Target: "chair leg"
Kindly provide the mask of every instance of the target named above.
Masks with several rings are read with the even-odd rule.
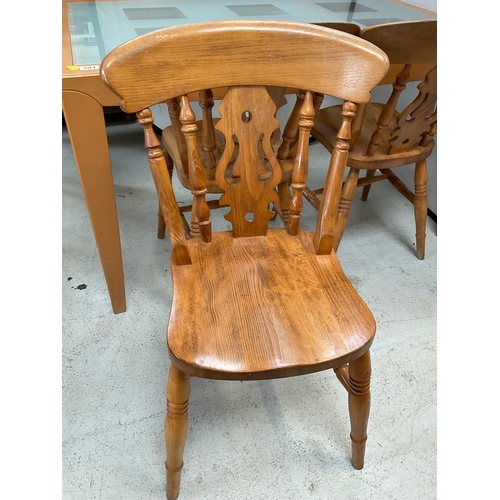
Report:
[[[427,170],[426,160],[423,160],[416,163],[414,177],[415,190],[414,205],[414,211],[416,227],[416,254],[418,259],[423,260],[425,255],[426,222],[428,205],[427,186],[428,177]]]
[[[364,459],[367,436],[366,432],[370,410],[370,386],[371,368],[370,355],[369,351],[359,358],[349,363],[348,369],[349,375],[349,392],[348,401],[351,426],[352,462],[354,468],[359,470],[363,468],[364,464]]]
[[[333,248],[336,253],[338,248],[346,226],[351,205],[354,198],[355,193],[359,176],[359,169],[350,168],[349,172],[343,186],[341,196],[339,202],[337,220],[334,232],[334,241]]]
[[[362,201],[366,201],[371,188],[371,184],[368,184],[363,187],[361,198]],[[366,179],[370,179],[374,177],[376,172],[376,170],[367,170],[366,176],[365,177]]]
[[[176,500],[179,494],[181,473],[183,465],[183,454],[186,440],[188,424],[188,406],[190,390],[190,376],[171,365],[169,375],[167,389],[167,414],[165,422],[165,437],[167,457],[166,463],[167,489],[166,495],[168,500]]]

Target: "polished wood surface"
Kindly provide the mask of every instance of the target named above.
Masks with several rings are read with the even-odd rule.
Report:
[[[120,97],[123,111],[136,112],[145,132],[145,143],[172,249],[173,298],[166,337],[171,363],[167,393],[166,440],[167,499],[178,498],[186,437],[190,376],[228,380],[252,380],[296,376],[340,367],[349,397],[353,467],[363,467],[370,401],[370,348],[377,328],[372,314],[345,275],[332,248],[337,206],[357,102],[368,102],[371,89],[382,79],[389,66],[387,56],[372,44],[340,31],[301,23],[270,21],[220,21],[172,28],[145,35],[112,51],[102,62],[101,77]],[[337,144],[332,150],[329,179],[332,185],[323,195],[315,233],[300,229],[302,194],[307,179],[309,136],[318,102],[314,94],[327,94],[345,99]],[[201,226],[198,237],[185,238],[181,217],[175,203],[167,158],[153,134],[150,105],[176,98],[180,104],[179,120],[186,147],[187,174],[194,196],[193,210]],[[219,108],[221,117],[214,128],[224,136],[225,146],[216,164],[213,179],[223,193],[219,205],[230,208],[224,217],[231,223],[232,231],[213,233],[206,196],[215,136],[202,134],[200,147],[196,122],[187,93],[204,91],[203,99],[211,100],[205,89],[229,86]],[[276,115],[276,102],[267,90],[269,86],[301,89],[278,154],[273,146],[273,134],[279,127]],[[287,204],[288,215],[283,228],[268,229],[273,203]],[[293,149],[290,182],[283,187],[282,167]],[[207,66],[193,65],[191,59],[204,46]],[[169,68],[177,68],[171,79]],[[206,157],[210,168],[203,164]]]
[[[101,63],[101,74],[105,82],[117,93],[122,96],[121,107],[125,112],[132,112],[178,96],[180,90],[184,95],[204,89],[246,84],[307,89],[310,74],[316,74],[316,92],[335,96],[357,102],[368,102],[370,98],[369,86],[378,83],[385,73],[385,69],[377,69],[368,73],[365,52],[381,59],[383,54],[374,51],[375,47],[363,39],[354,47],[351,34],[303,23],[300,31],[295,34],[291,33],[291,26],[297,23],[283,21],[275,23],[276,29],[271,30],[268,22],[255,21],[255,29],[249,29],[234,21],[228,21],[228,29],[224,31],[225,41],[229,47],[225,52],[220,50],[220,35],[213,27],[213,22],[199,23],[200,28],[194,36],[190,25],[181,25],[147,34],[125,43],[110,52]],[[328,46],[323,40],[336,39],[337,53],[333,56],[324,48]],[[205,76],[199,70],[200,50],[203,50],[204,68],[217,68],[217,71],[207,71]],[[357,81],[366,79],[366,86],[352,87],[346,79],[345,74]],[[147,39],[149,43],[149,52],[141,52],[141,41]],[[138,53],[134,67],[126,61]],[[272,73],[262,70],[271,63],[274,69]],[[144,85],[143,73],[149,74],[148,84]],[[234,59],[229,65],[226,52]],[[359,57],[359,64],[353,65],[352,61]],[[243,44],[240,40],[244,37],[248,41]],[[107,70],[112,65],[114,72]],[[317,35],[311,36],[313,30]],[[114,75],[119,71],[120,77]]]
[[[375,326],[368,310],[342,271],[335,255],[319,256],[314,251],[313,233],[301,230],[296,238],[281,229],[269,229],[267,237],[235,238],[230,232],[216,233],[210,245],[203,244],[200,238],[189,239],[188,246],[192,260],[192,266],[174,266],[172,270],[175,293],[169,325],[168,345],[175,364],[192,375],[208,378],[242,380],[264,379],[300,375],[334,367],[356,357],[368,348],[372,341]],[[188,289],[200,292],[187,293]],[[207,305],[207,293],[211,300]]]
[[[400,193],[414,205],[416,232],[416,257],[423,260],[425,254],[425,234],[427,211],[427,159],[433,151],[434,143],[433,137],[437,130],[437,20],[425,20],[373,26],[362,30],[359,36],[376,44],[386,52],[391,62],[391,68],[396,67],[398,72],[392,84],[394,89],[386,103],[371,102],[364,109],[360,126],[354,126],[351,148],[347,162],[350,169],[344,184],[338,210],[334,247],[338,248],[347,223],[349,212],[357,187],[363,187],[362,199],[366,200],[372,183],[387,179]],[[341,106],[336,105],[320,109],[312,133],[330,152],[336,143],[338,131],[342,123]],[[403,110],[397,111],[398,102],[408,83],[420,80],[417,97]],[[391,169],[415,163],[414,185],[410,190]],[[322,190],[313,191],[306,187],[304,196],[318,209],[320,201],[317,196]],[[360,170],[367,170],[366,176],[359,177]],[[387,83],[387,75],[381,82]]]

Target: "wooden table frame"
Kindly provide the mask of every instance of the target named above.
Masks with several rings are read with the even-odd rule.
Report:
[[[63,0],[62,11],[62,46],[63,50],[62,65],[62,108],[94,234],[114,313],[118,314],[126,311],[125,285],[118,219],[103,108],[107,106],[117,106],[120,100],[102,83],[98,70],[70,70],[66,67],[72,64],[71,44],[66,3],[77,0]]]

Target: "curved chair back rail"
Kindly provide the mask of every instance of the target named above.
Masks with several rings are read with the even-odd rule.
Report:
[[[432,18],[427,20],[407,21],[395,23],[382,24],[368,27],[361,30],[359,34],[360,38],[369,41],[384,51],[389,58],[391,66],[384,78],[378,84],[392,84],[398,74],[406,64],[411,64],[412,68],[407,81],[420,81],[424,79],[426,74],[436,65],[437,57],[437,20]]]
[[[190,25],[182,25],[146,34],[119,46],[105,57],[101,65],[101,75],[110,88],[123,99],[122,107],[124,111],[132,113],[168,99],[203,89],[240,85],[262,85],[302,89],[314,86],[310,90],[359,103],[368,102],[370,98],[370,91],[381,79],[387,71],[387,56],[371,43],[357,39],[353,45],[353,35],[306,23],[267,21],[230,21],[198,23],[195,32]]]

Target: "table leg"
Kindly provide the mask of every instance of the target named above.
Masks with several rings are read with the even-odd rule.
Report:
[[[101,104],[89,95],[75,91],[62,91],[63,111],[91,222],[114,313],[117,314],[126,311],[125,287],[119,228],[113,181],[103,111]]]

